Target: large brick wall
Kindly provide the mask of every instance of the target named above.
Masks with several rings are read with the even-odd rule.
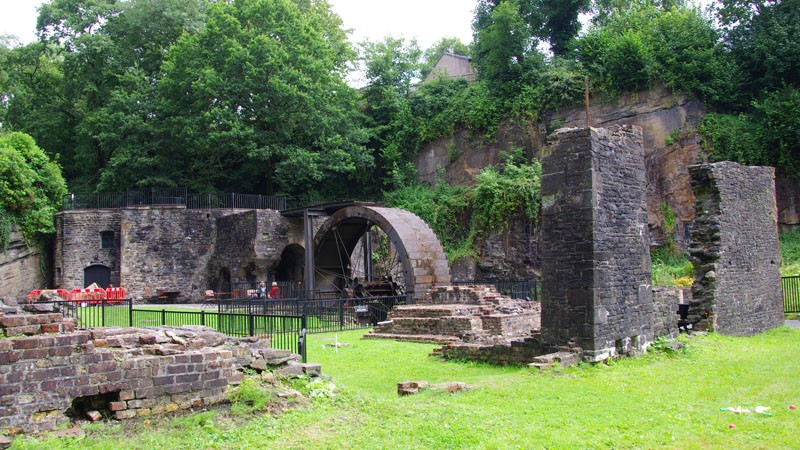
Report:
[[[691,166],[690,170],[696,202],[695,221],[692,231],[690,253],[695,271],[695,279],[689,319],[698,328],[710,329],[723,334],[750,335],[783,325],[783,307],[779,269],[780,256],[779,251],[774,169],[770,167],[747,167],[731,162]]]
[[[52,430],[62,426],[72,418],[85,420],[89,409],[103,410],[118,419],[147,416],[208,405],[227,400],[226,388],[242,380],[244,367],[274,370],[276,375],[319,375],[319,364],[299,364],[299,356],[283,350],[269,348],[269,341],[256,338],[231,338],[204,327],[165,327],[146,329],[110,327],[91,330],[76,330],[74,319],[63,319],[60,313],[33,315],[5,315],[0,314],[0,332],[11,337],[0,339],[0,432],[12,434]]]
[[[540,252],[542,263],[542,335],[546,342],[555,346],[573,342],[583,349],[585,359],[597,360],[639,349],[652,340],[653,299],[650,283],[650,256],[647,238],[646,188],[642,131],[638,126],[607,129],[578,129],[562,130],[554,134],[555,142],[543,152],[542,209],[542,241]]]

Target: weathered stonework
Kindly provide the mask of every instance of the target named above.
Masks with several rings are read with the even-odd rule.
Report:
[[[62,212],[56,215],[57,234],[54,249],[55,273],[54,286],[68,289],[85,287],[84,270],[90,266],[101,266],[109,268],[111,284],[125,287],[129,296],[135,299],[156,297],[158,291],[180,292],[179,300],[200,300],[204,290],[230,291],[231,282],[251,282],[265,279],[280,261],[282,251],[287,245],[296,244],[298,233],[291,233],[289,221],[273,210],[230,210],[220,209],[198,210],[177,206],[126,207],[118,210],[78,210]],[[104,232],[114,232],[114,246],[102,249],[100,236]]]
[[[42,255],[38,249],[30,247],[24,242],[21,233],[15,231],[11,233],[9,244],[5,252],[0,251],[0,297],[19,297],[27,295],[30,291],[46,284],[43,274],[43,266]]]
[[[573,343],[583,349],[585,359],[595,361],[643,349],[653,338],[653,302],[650,281],[650,257],[647,239],[647,221],[644,158],[641,129],[637,127],[619,127],[610,129],[576,129],[562,130],[554,134],[555,143],[543,151],[542,210],[542,240],[540,251],[542,262],[542,337],[551,347]]]
[[[678,304],[689,303],[691,299],[691,290],[687,288],[658,286],[653,288],[654,311],[653,320],[653,331],[655,337],[675,338],[679,335],[677,309],[678,311]]]
[[[247,367],[263,370],[274,369],[276,373],[319,375],[319,365],[298,363],[300,357],[284,350],[269,349],[269,341],[256,338],[231,338],[204,327],[163,327],[147,329],[110,327],[91,330],[75,330],[75,319],[63,319],[60,313],[34,315],[0,315],[0,328],[5,334],[19,336],[0,339],[0,432],[10,434],[37,432],[55,429],[70,421],[70,415],[77,419],[85,419],[82,415],[91,411],[79,411],[91,404],[91,409],[104,410],[118,419],[142,417],[212,404],[227,400],[226,388],[243,380],[242,370]]]
[[[783,307],[779,269],[780,256],[779,251],[774,169],[770,167],[744,167],[731,161],[689,167],[696,200],[695,222],[692,231],[690,254],[695,269],[695,282],[692,288],[693,299],[690,305],[689,318],[695,328],[708,329],[724,334],[737,335],[750,335],[783,325]]]
[[[484,286],[440,286],[429,290],[417,304],[395,306],[389,314],[389,320],[380,323],[364,338],[378,338],[437,343],[456,342],[467,342],[493,345],[526,338],[537,332],[540,326],[541,309],[538,302],[510,299],[499,294],[495,289]]]
[[[55,286],[71,289],[85,287],[84,280],[84,268],[97,265],[107,267],[110,271],[110,280],[112,284],[119,285],[121,276],[120,257],[120,236],[121,214],[116,210],[94,210],[90,211],[64,211],[55,216],[56,230],[56,238],[54,248]],[[113,246],[106,248],[102,248],[101,236],[103,232],[114,232]],[[38,288],[47,287],[43,285]]]

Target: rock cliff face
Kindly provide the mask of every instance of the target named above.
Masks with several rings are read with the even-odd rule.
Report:
[[[647,189],[648,225],[651,245],[664,242],[668,233],[672,233],[679,247],[685,249],[688,238],[688,225],[694,218],[694,197],[691,188],[688,166],[708,161],[701,148],[699,138],[694,132],[705,113],[702,103],[691,96],[673,93],[664,88],[625,95],[612,102],[591,105],[589,111],[590,126],[607,128],[613,125],[637,125],[643,129]],[[550,131],[564,127],[586,127],[586,113],[583,105],[550,112],[538,126],[524,126],[510,122],[502,124],[494,140],[488,141],[481,137],[474,137],[465,131],[459,131],[453,136],[439,139],[424,148],[415,161],[420,181],[435,183],[437,169],[444,168],[446,181],[452,184],[471,185],[482,168],[501,161],[501,153],[513,148],[523,148],[529,157],[538,157]],[[509,231],[491,233],[480,246],[479,262],[460,261],[454,268],[454,277],[479,276],[519,277],[528,272],[538,272],[539,266],[535,232],[522,224],[523,220],[514,220],[509,226]],[[800,226],[800,182],[778,177],[777,182],[777,201],[781,228],[786,229]],[[675,230],[663,230],[662,202],[671,209],[675,217]],[[532,263],[532,268],[520,267]]]
[[[17,297],[26,296],[31,290],[46,287],[46,279],[42,271],[42,255],[38,249],[29,247],[25,244],[21,233],[14,231],[11,235],[8,247],[4,252],[0,248],[0,297]]]

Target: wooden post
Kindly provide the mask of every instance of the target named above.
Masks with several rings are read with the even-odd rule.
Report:
[[[590,128],[589,102],[589,81],[588,76],[585,76],[585,107],[586,129]]]

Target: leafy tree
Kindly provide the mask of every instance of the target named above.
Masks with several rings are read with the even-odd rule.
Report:
[[[344,73],[355,54],[346,41],[340,19],[332,13],[327,3],[284,0],[238,0],[230,3],[216,3],[210,6],[205,28],[197,34],[186,34],[171,48],[164,64],[164,76],[159,82],[156,116],[161,118],[162,136],[171,136],[166,153],[172,164],[182,168],[177,182],[196,189],[216,189],[296,195],[301,193],[336,194],[348,188],[342,180],[355,175],[357,167],[369,167],[374,162],[362,145],[365,135],[360,127],[355,91],[343,83]],[[174,170],[169,167],[152,167],[158,173],[168,176]]]
[[[0,248],[5,249],[8,242],[8,232],[11,222],[17,223],[26,239],[30,242],[46,234],[54,232],[53,215],[61,203],[62,196],[66,193],[66,185],[57,162],[51,160],[35,143],[32,137],[22,132],[0,133]]]
[[[750,94],[756,96],[764,89],[772,91],[781,89],[784,84],[800,88],[800,29],[800,1],[796,0],[775,1],[771,0],[721,0],[717,12],[724,33],[726,44],[747,75],[747,86]]]
[[[370,139],[367,145],[377,156],[377,170],[372,182],[376,187],[394,183],[405,183],[409,174],[407,163],[409,155],[415,153],[418,140],[412,135],[413,121],[409,108],[408,99],[411,89],[412,83],[420,79],[420,60],[422,53],[415,40],[407,42],[403,39],[388,37],[382,42],[362,42],[362,48],[367,84],[362,93],[365,104],[364,112],[367,119],[366,124],[370,131]]]

